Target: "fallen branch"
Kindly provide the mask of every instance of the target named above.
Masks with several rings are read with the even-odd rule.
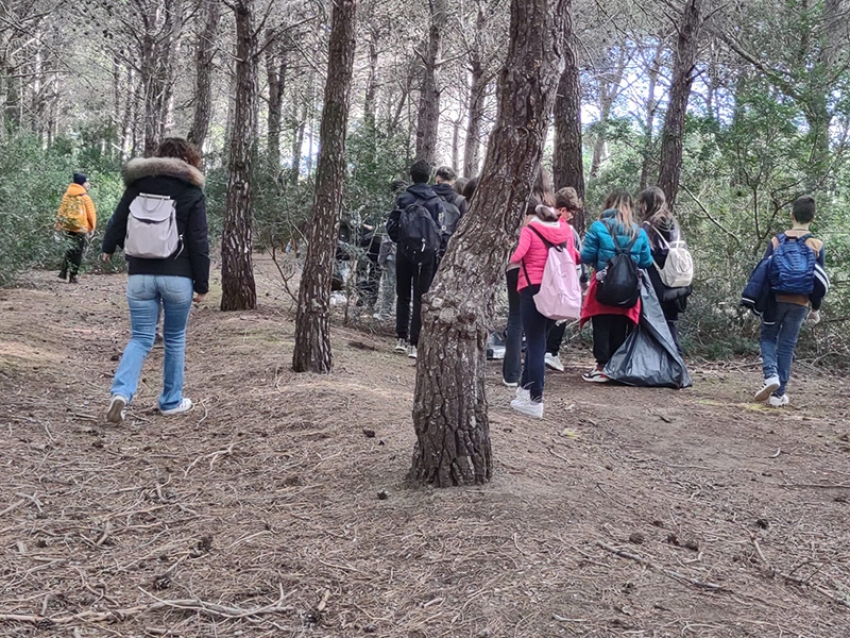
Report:
[[[616,555],[639,563],[651,569],[680,582],[686,583],[701,589],[707,589],[713,591],[728,591],[728,589],[722,585],[714,583],[701,581],[691,578],[673,570],[659,566],[637,554],[633,554],[609,545],[601,541],[597,541],[598,546]]]
[[[159,599],[143,589],[140,591],[156,601],[150,604],[104,611],[88,611],[53,618],[45,616],[0,613],[0,621],[28,623],[43,627],[58,625],[66,625],[78,622],[120,622],[136,616],[163,609],[172,609],[193,612],[220,619],[252,619],[258,617],[292,610],[293,606],[282,606],[283,601],[287,598],[279,584],[279,598],[274,604],[246,609],[218,604],[195,599]]]

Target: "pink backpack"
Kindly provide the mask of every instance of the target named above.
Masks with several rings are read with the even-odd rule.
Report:
[[[533,298],[538,312],[546,317],[557,321],[564,320],[576,320],[580,318],[582,301],[582,293],[576,264],[566,243],[559,245],[551,244],[539,231],[529,224],[528,228],[534,232],[544,243],[549,250],[539,291]]]

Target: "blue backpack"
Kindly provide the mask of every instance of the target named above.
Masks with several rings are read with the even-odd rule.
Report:
[[[810,295],[814,288],[814,275],[816,259],[814,251],[806,244],[806,240],[813,235],[807,234],[798,238],[789,237],[782,233],[777,236],[779,245],[772,254],[768,270],[768,278],[771,289],[776,293]]]

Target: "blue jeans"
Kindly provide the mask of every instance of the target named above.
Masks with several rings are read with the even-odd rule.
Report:
[[[790,375],[790,369],[801,326],[809,312],[809,308],[801,305],[783,302],[776,302],[776,323],[770,324],[762,323],[760,342],[760,347],[763,364],[764,379],[778,374],[781,386],[774,392],[774,396],[782,396],[785,392]]]
[[[520,297],[517,288],[519,268],[506,271],[506,279],[508,295],[508,316],[505,339],[505,355],[503,361],[503,378],[506,383],[519,383],[522,371],[522,344],[523,328],[520,307]]]
[[[191,279],[178,276],[130,275],[128,279],[127,296],[130,311],[131,339],[124,351],[115,374],[111,390],[112,395],[119,395],[130,401],[136,393],[139,379],[144,361],[153,346],[160,307],[164,308],[163,338],[164,343],[163,391],[159,399],[159,408],[166,409],[177,407],[183,401],[182,392],[184,376],[186,327],[192,302],[193,284]]]
[[[520,293],[520,306],[522,318],[522,324],[526,338],[526,347],[525,360],[520,385],[530,390],[530,398],[534,401],[542,401],[545,371],[545,360],[547,336],[550,327],[553,322],[538,312],[533,297],[540,289],[540,284],[524,287]]]

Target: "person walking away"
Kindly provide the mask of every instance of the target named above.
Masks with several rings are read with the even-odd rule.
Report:
[[[460,220],[466,213],[468,209],[468,203],[464,197],[455,190],[456,173],[450,166],[441,166],[436,171],[433,189],[443,201],[444,214],[441,223],[441,244],[440,258],[447,249],[449,240],[456,230]]]
[[[593,267],[594,271],[582,309],[581,325],[592,318],[593,334],[593,350],[596,366],[582,376],[585,381],[598,383],[609,381],[602,371],[612,356],[625,341],[631,327],[639,322],[640,314],[640,301],[627,307],[607,305],[598,301],[596,295],[599,285],[599,279],[605,276],[607,268],[619,253],[628,254],[638,268],[649,268],[653,263],[647,234],[633,220],[631,195],[624,189],[616,189],[607,197],[601,217],[592,223],[585,236],[580,261]]]
[[[411,185],[398,196],[395,207],[389,216],[386,226],[388,235],[397,244],[396,261],[396,292],[397,296],[396,319],[396,332],[398,340],[394,351],[407,354],[410,358],[416,358],[421,326],[421,298],[428,290],[435,274],[440,246],[440,223],[443,213],[442,200],[428,184],[431,173],[431,165],[424,160],[415,160],[410,169]]]
[[[683,286],[668,287],[662,279],[661,272],[667,264],[668,257],[677,258],[677,254],[671,255],[671,248],[676,252],[686,250],[684,239],[679,224],[666,204],[666,198],[662,189],[656,186],[645,189],[638,196],[638,209],[642,222],[642,226],[649,240],[654,266],[647,269],[673,340],[680,354],[682,350],[679,342],[677,325],[679,316],[687,308],[687,300],[692,291],[690,282]],[[690,262],[690,252],[686,257]],[[690,267],[692,277],[692,261]]]
[[[802,324],[807,318],[813,325],[820,321],[819,309],[829,289],[829,280],[824,269],[825,257],[825,244],[810,233],[810,225],[815,217],[816,207],[814,197],[802,196],[793,203],[791,215],[792,228],[772,238],[767,247],[763,260],[768,260],[767,277],[772,299],[762,318],[760,344],[764,381],[754,398],[760,402],[766,400],[771,407],[782,407],[790,403],[786,390],[790,377],[790,369]]]
[[[570,187],[565,187],[558,190],[555,194],[555,209],[563,220],[571,226],[576,254],[580,254],[582,247],[582,241],[577,231],[570,223],[576,213],[582,210],[582,202],[574,188]],[[563,321],[554,324],[547,337],[545,360],[546,367],[562,373],[564,368],[559,356],[561,346],[566,332],[567,322]],[[579,279],[583,290],[587,288],[587,275],[586,268],[577,258]]]
[[[163,329],[164,345],[163,388],[158,400],[159,412],[164,415],[177,415],[191,410],[193,402],[183,395],[186,331],[191,304],[202,302],[209,289],[209,249],[204,190],[205,179],[200,170],[201,157],[195,147],[182,138],[165,138],[158,147],[154,157],[130,160],[124,170],[125,191],[108,225],[102,244],[103,260],[109,262],[118,247],[123,248],[128,264],[127,298],[130,312],[131,338],[124,351],[114,376],[107,416],[108,422],[119,423],[125,418],[124,409],[135,396],[143,364],[153,344],[159,310],[164,310]],[[158,233],[157,228],[172,228],[172,232]]]
[[[522,371],[522,352],[523,330],[520,294],[518,290],[520,264],[509,262],[505,274],[506,278],[508,305],[508,313],[507,326],[505,332],[505,353],[503,361],[503,384],[508,387],[518,387]],[[523,227],[529,223],[536,215],[536,207],[541,204],[550,207],[555,205],[554,193],[546,170],[541,166],[536,177],[529,200],[523,212]],[[470,183],[476,182],[477,188],[477,180],[473,179]]]
[[[518,289],[523,328],[526,336],[526,352],[521,379],[516,398],[511,403],[511,407],[517,411],[538,418],[543,418],[543,395],[545,366],[544,360],[547,333],[553,322],[538,311],[533,297],[539,292],[549,252],[549,245],[562,246],[574,253],[574,260],[578,262],[579,253],[575,250],[572,229],[553,208],[543,205],[537,205],[535,214],[521,230],[518,246],[510,258],[510,263],[519,265]]]
[[[58,276],[69,283],[78,283],[78,275],[82,262],[87,242],[93,235],[96,228],[97,217],[94,203],[88,192],[90,185],[86,176],[81,173],[73,173],[72,182],[68,187],[59,208],[55,225],[55,230],[64,234],[70,244],[65,253],[62,266]]]

